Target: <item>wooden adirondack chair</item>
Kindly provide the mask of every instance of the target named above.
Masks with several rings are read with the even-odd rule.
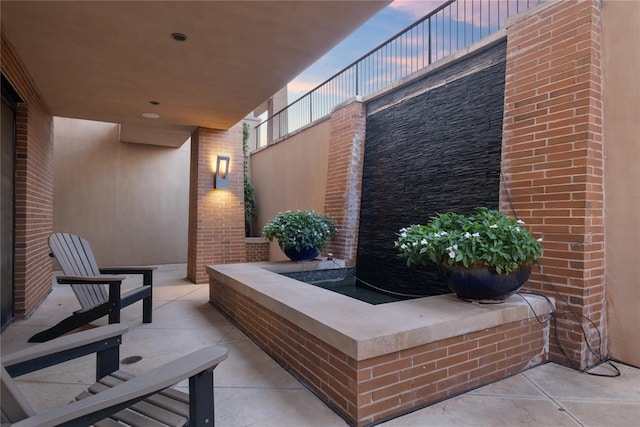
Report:
[[[1,416],[2,425],[43,427],[52,426],[86,426],[92,424],[98,426],[188,426],[208,427],[214,425],[213,369],[227,357],[227,349],[220,346],[211,346],[196,351],[136,377],[119,370],[119,348],[121,337],[128,329],[126,325],[117,324],[105,326],[55,339],[43,344],[39,344],[10,355],[3,355],[0,379]],[[14,377],[86,355],[92,353],[97,354],[96,373],[97,383],[78,396],[74,402],[36,414],[13,381]],[[189,394],[168,388],[189,377]]]
[[[70,284],[82,308],[52,327],[31,337],[28,342],[43,342],[57,337],[98,319],[108,314],[110,323],[120,323],[120,309],[141,300],[143,304],[143,323],[152,323],[152,273],[155,267],[121,267],[99,268],[95,260],[88,241],[78,236],[68,233],[55,233],[49,239],[49,245],[53,255],[58,261],[65,275],[57,277],[58,284]],[[121,295],[120,287],[124,277],[119,274],[141,274],[143,278],[143,285]]]

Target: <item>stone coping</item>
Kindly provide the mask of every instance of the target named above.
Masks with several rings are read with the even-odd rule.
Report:
[[[407,349],[456,336],[534,317],[533,309],[538,316],[550,313],[551,309],[545,297],[530,295],[514,295],[502,304],[476,304],[463,301],[451,294],[373,305],[315,286],[283,276],[277,273],[312,270],[327,266],[334,261],[317,261],[307,263],[273,262],[215,265],[206,266],[209,277],[250,298],[270,310],[358,361]]]

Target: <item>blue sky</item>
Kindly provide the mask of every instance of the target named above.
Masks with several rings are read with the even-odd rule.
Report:
[[[443,3],[446,0],[396,0],[383,9],[348,37],[294,79],[288,86],[289,98],[290,102],[300,97],[371,50],[410,25]]]

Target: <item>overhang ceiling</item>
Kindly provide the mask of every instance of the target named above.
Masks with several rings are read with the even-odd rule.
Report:
[[[235,124],[387,4],[389,1],[49,1],[38,2],[1,0],[0,9],[3,31],[26,66],[53,115],[117,123],[121,124],[121,140],[179,147],[196,127],[227,129]],[[171,33],[182,33],[188,37],[184,42],[174,41]],[[157,113],[160,118],[150,119],[140,116],[144,112]]]

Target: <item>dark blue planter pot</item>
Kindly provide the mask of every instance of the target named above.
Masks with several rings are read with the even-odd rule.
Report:
[[[502,275],[491,272],[487,268],[479,269],[468,269],[463,267],[442,265],[442,274],[445,281],[451,290],[461,299],[474,302],[485,303],[498,303],[502,302],[522,288],[530,276],[531,270],[529,267],[523,267],[507,275]]]
[[[311,261],[315,259],[319,252],[316,248],[306,248],[302,250],[298,251],[295,247],[291,247],[283,248],[281,245],[281,248],[287,257],[293,261]]]

